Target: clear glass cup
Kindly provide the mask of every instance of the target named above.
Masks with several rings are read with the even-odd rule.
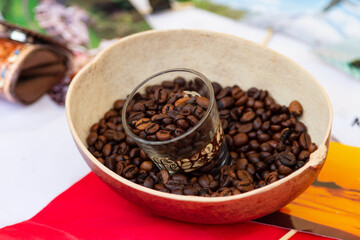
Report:
[[[146,153],[159,169],[166,169],[170,174],[179,173],[187,173],[192,172],[201,174],[215,171],[227,162],[229,155],[216,104],[214,92],[212,84],[205,76],[198,72],[190,69],[180,68],[178,69],[171,69],[160,72],[148,78],[139,84],[126,99],[122,114],[122,120],[123,126],[127,134],[132,137],[135,141]],[[197,85],[197,92],[186,89],[185,94],[192,96],[199,95],[209,99],[209,104],[205,113],[198,123],[181,135],[165,141],[153,141],[142,138],[134,133],[128,123],[128,116],[132,114],[132,107],[138,100],[140,95],[146,92],[147,87],[156,85],[160,86],[163,81],[171,81],[178,77],[182,77],[187,81],[193,81],[193,86]]]

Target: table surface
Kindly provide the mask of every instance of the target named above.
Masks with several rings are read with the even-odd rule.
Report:
[[[0,101],[0,144],[1,148],[0,171],[0,188],[1,192],[0,205],[0,228],[32,217],[58,195],[84,176],[90,171],[76,148],[67,125],[64,107],[58,106],[47,96],[43,96],[38,102],[30,106],[22,106]],[[308,45],[285,36],[279,33],[275,33],[267,46],[289,57],[302,66],[318,80],[330,97],[334,111],[333,135],[343,143],[359,146],[360,127],[354,130],[349,127],[354,116],[360,116],[360,81],[328,65],[316,56]],[[154,29],[174,29],[178,28],[193,29],[204,29],[232,34],[261,44],[266,37],[266,31],[202,10],[189,7],[174,11],[164,12],[152,15],[146,15],[147,20]],[[134,0],[133,2],[140,10],[144,10],[148,7],[143,0]]]

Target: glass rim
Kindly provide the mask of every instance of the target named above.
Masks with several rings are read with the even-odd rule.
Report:
[[[138,85],[130,94],[126,99],[124,106],[122,110],[122,120],[124,129],[126,133],[136,141],[138,141],[144,144],[153,145],[161,145],[166,144],[173,143],[182,139],[193,133],[197,129],[198,129],[205,120],[210,114],[213,108],[215,100],[214,91],[212,84],[203,74],[195,70],[187,68],[174,68],[159,72],[147,78]],[[131,100],[138,90],[144,85],[156,77],[168,73],[172,72],[187,72],[196,75],[202,79],[205,83],[209,90],[210,94],[210,99],[209,106],[206,111],[204,115],[194,127],[190,130],[179,136],[169,140],[161,141],[150,141],[142,138],[132,132],[128,125],[126,115],[126,110]]]

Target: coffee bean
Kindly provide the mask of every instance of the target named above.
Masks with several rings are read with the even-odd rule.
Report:
[[[177,137],[185,133],[185,131],[184,130],[180,128],[176,128],[174,131],[174,135]]]
[[[264,134],[266,133],[257,135],[257,137],[260,143],[266,142],[270,140],[271,138],[269,134]]]
[[[180,86],[184,86],[185,84],[185,79],[182,77],[178,77],[174,79],[174,83],[178,84]]]
[[[246,181],[253,182],[253,178],[251,174],[248,171],[244,170],[237,170],[236,175],[238,179],[242,181]]]
[[[146,134],[150,134],[148,135],[154,134],[158,131],[160,127],[159,124],[154,123],[150,123],[146,128],[145,130]]]
[[[293,170],[289,167],[284,165],[280,165],[278,168],[279,173],[282,175],[287,175],[291,173],[292,171]]]
[[[113,105],[115,109],[119,111],[119,110],[123,110],[121,109],[123,108],[125,104],[125,100],[121,99],[116,101],[115,102]]]
[[[154,96],[154,101],[161,104],[161,103],[165,103],[167,99],[168,95],[167,90],[163,88],[158,88],[154,93],[153,98]]]
[[[203,175],[199,177],[198,182],[203,188],[205,188],[209,187],[211,180],[209,177],[209,175]]]
[[[124,168],[123,172],[123,176],[128,179],[132,179],[135,178],[138,173],[138,169],[135,165],[131,164]]]
[[[282,130],[280,134],[280,139],[282,142],[286,142],[286,140],[288,140],[292,131],[288,128],[286,128]]]
[[[309,135],[305,132],[301,134],[299,138],[299,143],[300,147],[307,150],[309,146],[311,143],[311,139]]]
[[[247,123],[245,124],[241,124],[237,129],[239,133],[246,133],[250,132],[253,128],[253,124],[251,123]]]
[[[133,110],[133,111],[138,112],[145,112],[145,105],[142,103],[136,103],[135,105],[134,103]]]
[[[187,118],[187,121],[192,125],[190,126],[195,126],[199,121],[195,116],[191,115],[189,116],[187,116],[186,120]]]
[[[96,142],[98,135],[97,133],[93,132],[91,132],[87,138],[86,140],[88,145],[90,145],[88,146],[94,145],[95,141]]]
[[[185,130],[187,130],[190,126],[189,122],[187,120],[183,119],[180,119],[176,121],[176,125],[181,128]]]
[[[102,150],[102,152],[105,157],[110,156],[112,148],[111,144],[106,144]]]
[[[242,90],[242,89],[238,87],[234,87],[231,92],[231,94],[234,99],[238,99],[244,95],[245,94]]]
[[[125,162],[123,161],[118,161],[116,164],[115,171],[118,175],[122,175],[123,170],[126,166]]]
[[[178,181],[180,184],[185,185],[188,183],[187,177],[185,175],[181,174],[175,174],[172,176],[172,180]]]
[[[281,163],[287,166],[293,166],[296,162],[296,157],[293,153],[289,152],[283,152],[279,154],[279,159]]]
[[[253,184],[249,181],[242,181],[236,180],[233,182],[233,186],[238,189],[241,193],[247,192],[254,189],[254,188]]]
[[[196,103],[201,107],[205,109],[207,109],[209,105],[209,99],[204,97],[199,97],[197,98],[196,99]]]
[[[199,191],[195,188],[191,186],[188,186],[184,187],[183,191],[184,195],[192,195],[197,196],[199,193]]]
[[[248,140],[248,136],[247,135],[243,133],[240,133],[238,134],[233,137],[234,145],[238,147],[247,144]]]
[[[255,112],[251,111],[244,113],[240,120],[245,123],[248,122],[252,121],[256,116]]]
[[[317,150],[317,145],[314,143],[310,143],[310,145],[308,146],[308,150],[311,154],[312,153]]]
[[[201,107],[197,106],[197,108],[196,106],[193,113],[194,115],[197,119],[200,119],[204,116],[205,112]]]
[[[276,171],[272,171],[274,172],[270,172],[265,179],[265,183],[268,184],[272,183],[278,180],[278,175]]]
[[[292,101],[289,106],[289,112],[296,117],[301,116],[303,113],[303,108],[301,104],[297,101]]]
[[[161,183],[157,183],[159,184],[154,185],[154,189],[159,191],[168,193],[170,191]]]
[[[168,170],[162,169],[158,174],[159,181],[161,181],[161,183],[167,183],[169,181],[170,177],[169,173],[166,171]]]
[[[225,98],[221,98],[218,102],[217,100],[217,105],[219,110],[230,107],[234,104],[234,99],[231,97],[223,97]]]
[[[150,171],[153,169],[153,163],[150,161],[143,161],[140,166],[140,168],[141,170]]]
[[[237,100],[235,103],[236,108],[237,107],[245,105],[245,104],[248,100],[248,97],[245,95],[242,96],[238,99]]]
[[[299,121],[295,123],[295,130],[298,132],[302,133],[307,131],[307,129],[305,125],[301,122],[300,123]]]
[[[310,152],[309,152],[305,150],[301,151],[298,157],[298,160],[303,161],[307,161],[310,155]]]
[[[142,118],[136,122],[135,127],[139,130],[145,130],[151,122],[152,121],[148,118]]]
[[[225,98],[229,93],[230,95],[231,89],[230,87],[227,87],[220,90],[220,91],[216,96],[216,98],[217,100]]]
[[[175,104],[175,108],[177,106],[184,105],[185,107],[186,102],[191,98],[189,97],[184,97],[179,99],[175,102],[174,106]]]

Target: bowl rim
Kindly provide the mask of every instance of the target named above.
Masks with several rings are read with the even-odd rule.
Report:
[[[70,83],[66,97],[65,106],[66,115],[70,131],[80,151],[98,168],[104,173],[122,184],[126,185],[126,186],[153,196],[179,201],[204,203],[225,202],[233,201],[252,196],[262,192],[267,192],[290,180],[296,176],[299,175],[309,168],[316,168],[323,165],[328,150],[326,145],[330,137],[333,118],[333,112],[330,100],[327,94],[316,78],[301,66],[288,57],[262,45],[242,38],[234,35],[207,30],[191,29],[172,29],[170,30],[150,30],[138,33],[122,38],[101,52],[89,63],[79,71]],[[70,105],[71,97],[74,93],[74,86],[79,84],[83,75],[96,64],[115,48],[123,43],[134,39],[146,37],[155,34],[171,34],[175,32],[183,33],[190,32],[200,34],[210,35],[220,37],[230,38],[237,41],[241,41],[258,48],[268,51],[289,61],[307,74],[321,91],[326,100],[329,111],[329,120],[325,135],[317,150],[311,154],[309,160],[304,166],[285,177],[263,187],[236,195],[223,197],[208,197],[180,195],[162,192],[142,186],[124,178],[112,171],[102,164],[88,151],[86,146],[80,139],[74,126],[70,112]]]

